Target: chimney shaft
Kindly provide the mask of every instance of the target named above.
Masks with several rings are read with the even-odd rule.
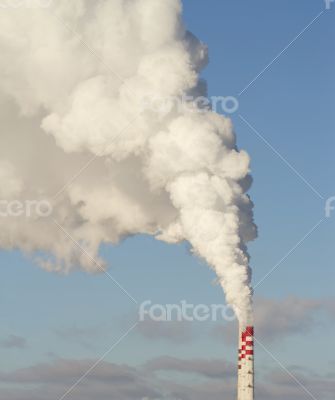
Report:
[[[248,326],[244,329],[239,329],[239,352],[238,375],[238,400],[254,400],[254,329],[252,326]]]
[[[237,393],[238,391],[237,399],[239,400],[243,400],[243,395],[242,391],[243,387],[243,374],[242,355],[242,331],[243,330],[239,329],[239,336],[238,355],[238,382]]]

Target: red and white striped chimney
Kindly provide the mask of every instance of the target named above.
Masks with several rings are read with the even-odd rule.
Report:
[[[239,334],[239,346],[238,379],[238,400],[254,400],[254,329],[252,326],[248,326],[244,329],[240,329]]]

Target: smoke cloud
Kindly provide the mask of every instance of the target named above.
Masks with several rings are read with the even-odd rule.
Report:
[[[42,7],[7,7],[0,15],[0,112],[1,118],[0,157],[0,195],[5,201],[50,200],[53,212],[47,216],[22,214],[1,219],[0,246],[5,249],[17,248],[35,255],[37,261],[48,270],[66,272],[77,266],[92,272],[98,269],[89,254],[103,265],[98,255],[101,243],[116,243],[131,234],[149,234],[170,244],[187,240],[197,255],[205,260],[215,271],[226,295],[227,302],[233,305],[242,323],[247,323],[251,314],[251,297],[249,259],[245,244],[256,237],[251,201],[246,193],[250,186],[249,155],[237,148],[231,120],[188,101],[187,107],[152,107],[156,99],[178,99],[184,96],[206,96],[206,85],[198,75],[207,62],[207,47],[185,28],[181,19],[181,4],[179,0],[101,0],[93,2],[86,0],[58,0]],[[84,248],[83,253],[74,242]]]

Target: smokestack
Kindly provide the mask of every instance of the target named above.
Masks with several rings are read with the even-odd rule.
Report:
[[[238,393],[237,400],[254,400],[254,340],[253,342],[254,334],[254,327],[248,325],[244,330],[240,328],[239,331],[239,344],[238,367]]]
[[[237,400],[242,400],[243,398],[242,387],[243,389],[243,377],[242,372],[243,374],[242,363],[242,331],[240,327],[239,332],[239,336],[238,355],[238,383],[237,392],[238,392],[237,396]]]

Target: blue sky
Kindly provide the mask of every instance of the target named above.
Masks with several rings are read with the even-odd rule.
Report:
[[[335,58],[334,44],[335,30],[335,6],[326,12],[323,0],[240,1],[228,0],[184,0],[184,18],[187,28],[209,46],[210,62],[203,74],[208,83],[209,95],[238,97],[239,109],[232,116],[239,144],[251,154],[254,183],[250,193],[255,204],[255,216],[260,236],[250,247],[253,281],[256,285],[278,262],[283,261],[256,289],[256,296],[280,302],[293,295],[306,301],[334,301],[334,241],[335,211],[331,218],[325,218],[325,200],[335,194],[334,150]],[[24,349],[3,346],[0,350],[3,372],[61,358],[78,359],[99,358],[136,319],[136,305],[105,275],[91,276],[77,271],[66,277],[48,273],[35,266],[28,256],[14,252],[1,251],[0,256],[1,279],[0,288],[0,309],[2,325],[0,336],[3,341],[11,334],[27,340]],[[148,299],[162,304],[179,302],[184,299],[191,303],[219,303],[224,301],[221,289],[213,283],[215,276],[205,265],[190,254],[186,245],[171,246],[158,242],[149,237],[131,237],[117,247],[107,246],[101,250],[110,267],[110,272],[139,303]],[[108,355],[107,361],[123,364],[136,365],[165,354],[183,358],[224,358],[235,363],[236,348],[212,334],[213,324],[192,327],[188,340],[149,339],[135,331]],[[283,341],[271,342],[271,350],[285,366],[313,364],[314,369],[325,374],[332,372],[335,355],[329,348],[329,333],[335,330],[335,317],[322,316],[322,311],[310,311],[317,327],[302,320],[300,330],[283,332]],[[259,347],[257,363],[260,369],[275,368],[277,363]],[[316,16],[317,18],[243,93],[239,94]],[[322,220],[321,224],[302,242],[298,243]],[[244,122],[247,121],[257,131],[258,135]]]

